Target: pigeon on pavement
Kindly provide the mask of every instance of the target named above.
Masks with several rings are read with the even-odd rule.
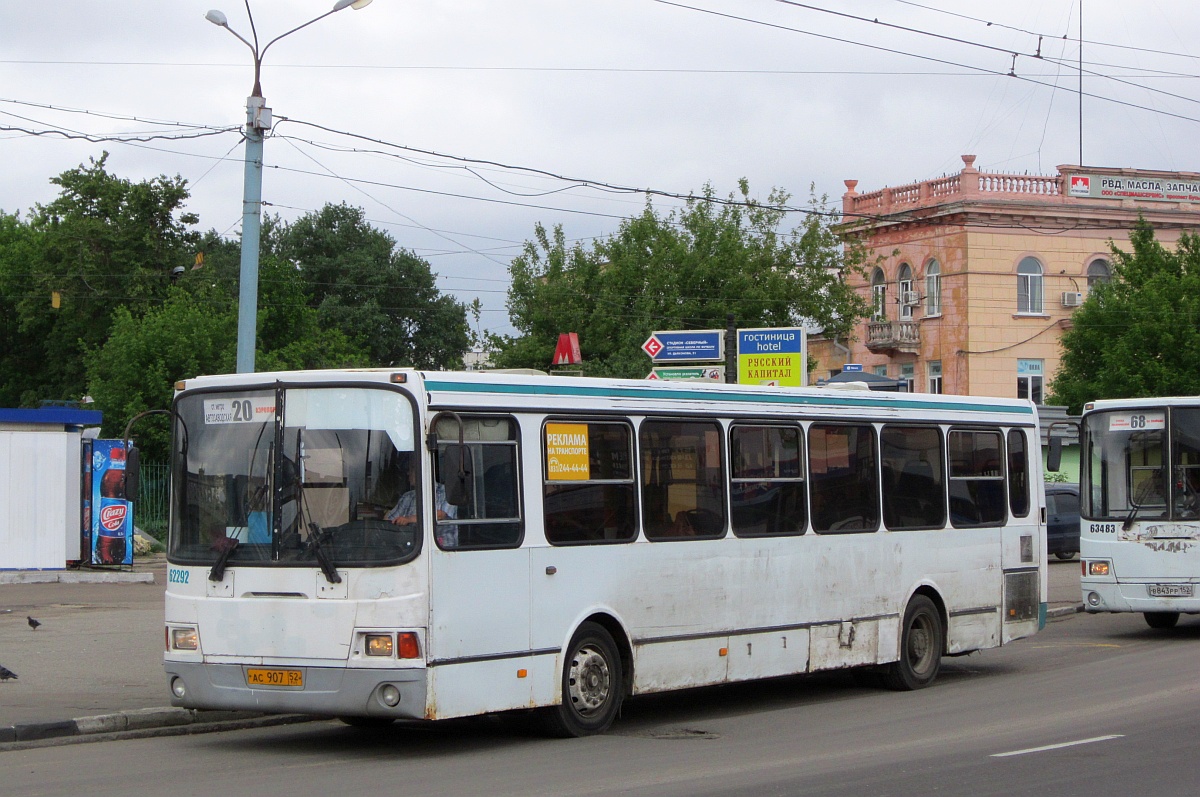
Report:
[[[16,679],[18,678],[17,674],[0,665],[0,681],[3,681],[11,679]]]
[[[31,629],[36,630],[42,623],[31,616],[27,616],[28,625],[29,625]]]

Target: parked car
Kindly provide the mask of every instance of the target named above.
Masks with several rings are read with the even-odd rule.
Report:
[[[1063,560],[1070,560],[1079,550],[1080,526],[1080,512],[1079,489],[1077,484],[1061,483],[1045,483],[1047,518],[1047,553],[1052,554]]]

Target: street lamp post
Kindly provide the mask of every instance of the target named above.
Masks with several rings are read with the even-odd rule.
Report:
[[[227,30],[251,50],[254,60],[254,85],[246,104],[246,139],[239,294],[238,330],[236,365],[238,373],[252,373],[255,369],[256,332],[261,213],[261,197],[264,135],[271,125],[271,109],[266,107],[260,84],[262,60],[269,46],[289,35],[347,7],[362,9],[373,0],[337,0],[331,10],[276,37],[259,50],[258,39],[248,1],[246,6],[250,21],[253,44],[230,27],[227,18],[220,10],[209,10],[206,15],[207,20]]]

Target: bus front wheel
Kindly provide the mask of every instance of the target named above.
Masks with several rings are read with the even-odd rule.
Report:
[[[905,612],[901,632],[900,659],[887,666],[883,676],[884,685],[888,688],[899,691],[909,691],[925,687],[932,683],[939,672],[945,635],[939,611],[932,601],[924,595],[916,595],[911,600]]]
[[[561,688],[562,698],[560,705],[547,709],[546,718],[547,729],[555,736],[576,737],[602,733],[609,727],[618,714],[624,692],[622,664],[616,645],[610,633],[600,625],[588,622],[581,625],[568,647],[563,667]]]
[[[1145,612],[1144,617],[1148,626],[1154,629],[1171,629],[1177,624],[1179,617],[1179,612]]]

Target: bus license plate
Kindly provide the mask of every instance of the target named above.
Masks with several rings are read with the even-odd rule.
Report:
[[[1194,586],[1191,584],[1150,584],[1148,587],[1148,594],[1152,597],[1184,597],[1189,598],[1194,596]]]
[[[284,669],[248,668],[246,672],[246,678],[248,686],[281,687],[303,687],[303,671],[295,669]]]

